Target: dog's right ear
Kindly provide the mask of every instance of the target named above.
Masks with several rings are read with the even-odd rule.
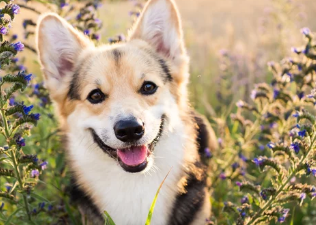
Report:
[[[65,87],[69,82],[74,72],[74,66],[78,57],[83,49],[94,46],[92,42],[81,33],[76,30],[64,19],[53,13],[43,15],[39,20],[37,30],[37,35],[36,39],[40,62],[43,70],[45,80],[45,84],[50,93],[51,97],[56,100],[65,94],[66,89]]]

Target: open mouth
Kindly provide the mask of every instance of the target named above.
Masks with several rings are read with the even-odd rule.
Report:
[[[161,118],[161,121],[158,133],[154,140],[150,143],[145,145],[139,145],[135,144],[135,145],[132,144],[126,148],[122,149],[116,149],[112,148],[105,144],[92,128],[90,128],[91,133],[93,137],[95,143],[97,143],[100,148],[111,157],[119,162],[120,166],[127,172],[135,173],[143,171],[147,166],[148,162],[148,158],[153,151],[161,136],[163,131],[164,125],[165,117],[164,114]]]

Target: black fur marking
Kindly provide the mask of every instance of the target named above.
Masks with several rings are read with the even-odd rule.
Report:
[[[79,83],[79,78],[81,67],[80,68],[76,70],[73,76],[72,80],[70,84],[69,90],[67,96],[72,100],[80,100],[79,87],[80,86]]]
[[[165,74],[165,82],[169,81],[170,83],[173,79],[171,75],[169,67],[167,65],[165,60],[161,59],[158,60],[160,65],[162,69]]]
[[[71,201],[76,204],[80,207],[81,211],[85,213],[85,215],[84,215],[87,219],[89,221],[93,222],[93,224],[103,224],[105,223],[104,219],[102,215],[99,211],[97,207],[93,202],[89,196],[77,185],[75,180],[73,179],[72,178],[71,185],[71,192],[70,190]]]
[[[121,52],[117,49],[115,49],[112,51],[116,65],[119,65],[120,60],[122,56],[122,52]]]
[[[203,160],[205,156],[205,149],[209,147],[209,132],[204,120],[200,117],[194,112],[191,114],[193,114],[194,120],[197,126],[197,141],[199,149],[198,150],[199,154]]]
[[[206,168],[201,162],[197,162],[193,165],[193,169],[190,170],[187,175],[187,185],[183,188],[185,188],[185,193],[179,193],[175,201],[173,209],[170,215],[169,221],[168,225],[189,225],[194,221],[195,217],[202,207],[204,203],[205,198],[206,176]]]

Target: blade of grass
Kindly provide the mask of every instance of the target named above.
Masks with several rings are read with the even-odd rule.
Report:
[[[105,225],[115,225],[114,221],[113,220],[107,211],[104,211],[105,216],[104,220],[105,218]]]
[[[157,191],[153,201],[150,208],[147,219],[145,225],[150,225],[151,221],[155,206],[158,196],[159,193],[161,189],[163,184],[168,176],[172,168],[171,168],[162,182],[159,187]]]

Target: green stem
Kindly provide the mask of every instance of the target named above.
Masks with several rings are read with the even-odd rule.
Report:
[[[15,152],[14,153],[12,149],[10,153],[10,154],[12,162],[13,162],[14,168],[21,190],[23,190],[23,183],[20,174],[19,166],[18,165]],[[3,123],[5,128],[5,135],[6,139],[9,139],[12,133],[10,134],[6,116],[4,110],[4,103],[2,99],[0,99],[1,114]],[[26,194],[22,194],[25,207],[28,217],[28,218],[31,222],[31,217],[28,205],[27,199],[25,195]],[[0,86],[0,94],[1,92],[1,84]]]
[[[255,224],[256,221],[266,209],[268,209],[274,201],[278,196],[284,189],[290,181],[296,174],[298,172],[296,167],[293,171],[289,177],[281,186],[274,196],[264,205],[264,207],[259,210],[255,215],[247,224],[250,225]],[[302,158],[298,164],[299,165],[303,163],[306,158],[309,154],[316,140],[316,134],[314,134],[313,137],[311,144],[306,155]]]

